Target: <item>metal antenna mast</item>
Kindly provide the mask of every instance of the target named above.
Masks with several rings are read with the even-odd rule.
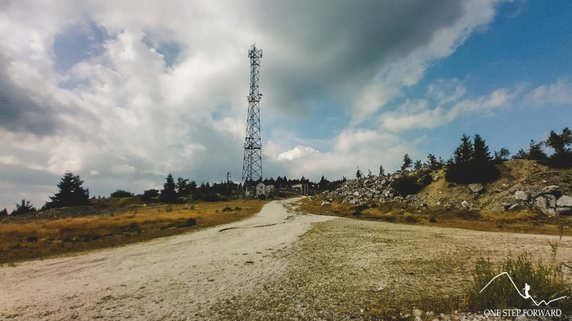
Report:
[[[259,73],[260,63],[262,56],[262,49],[257,49],[254,44],[247,53],[250,60],[250,92],[247,97],[248,101],[248,110],[246,132],[245,138],[242,177],[246,187],[262,178],[262,156],[261,152],[262,146],[260,128],[260,107],[259,105],[262,95],[259,91]]]

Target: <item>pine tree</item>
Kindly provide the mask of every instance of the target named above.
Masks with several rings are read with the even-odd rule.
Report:
[[[440,169],[442,166],[442,162],[438,161],[435,155],[431,154],[428,154],[427,159],[426,165],[429,169],[434,170]]]
[[[379,176],[384,176],[385,172],[384,174],[384,170],[383,165],[380,165],[379,170]]]
[[[6,208],[2,209],[4,210],[0,210],[0,217],[3,216],[7,216],[8,214],[8,212]]]
[[[90,204],[89,197],[89,189],[85,189],[82,187],[83,183],[79,176],[67,171],[58,184],[59,192],[50,197],[51,201],[47,202],[42,209],[47,209],[64,207],[81,206]]]
[[[531,139],[529,146],[529,150],[527,156],[528,159],[533,160],[541,161],[547,159],[547,155],[544,153],[542,145],[543,145],[543,142],[535,143],[535,141]]]
[[[36,211],[36,209],[30,202],[30,201],[22,199],[20,204],[16,204],[16,206],[15,210],[12,211],[11,215],[20,215],[25,214]]]
[[[173,176],[169,173],[166,178],[166,181],[163,186],[163,190],[162,190],[159,198],[161,202],[166,203],[176,203],[178,199],[177,193],[176,190],[176,185]]]
[[[474,137],[473,144],[473,152],[472,159],[477,162],[481,163],[485,163],[491,160],[492,159],[490,154],[489,149],[485,142],[485,141],[480,135],[476,134]]]
[[[407,170],[411,167],[412,163],[412,161],[408,154],[405,154],[403,158],[403,163],[401,167],[402,172],[403,171]]]
[[[467,163],[472,159],[473,153],[473,145],[470,140],[470,137],[464,134],[463,134],[461,139],[461,143],[457,148],[455,151],[454,156],[454,161],[453,159],[454,164],[462,164]]]

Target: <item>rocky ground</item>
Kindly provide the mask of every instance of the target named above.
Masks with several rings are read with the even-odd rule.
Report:
[[[301,320],[487,320],[482,314],[454,313],[456,299],[472,276],[470,271],[479,256],[501,261],[510,253],[530,252],[537,259],[549,259],[551,246],[547,241],[557,241],[558,237],[520,234],[479,232],[456,229],[372,222],[310,215],[297,212],[289,202],[271,202],[258,214],[250,219],[201,231],[83,255],[28,262],[12,266],[0,267],[0,320]],[[572,257],[572,237],[565,237],[559,242],[558,259]],[[572,282],[572,271],[567,271],[567,280]],[[429,311],[450,311],[443,315]]]
[[[499,166],[502,175],[500,179],[494,182],[486,184],[471,184],[465,185],[446,182],[444,170],[398,171],[390,175],[378,176],[369,176],[348,181],[337,190],[324,192],[321,196],[325,202],[336,201],[353,205],[367,204],[369,202],[403,202],[414,208],[420,209],[428,207],[434,207],[496,211],[514,211],[529,210],[541,212],[549,216],[562,215],[572,215],[572,169],[552,169],[529,160],[511,160]],[[407,176],[416,178],[417,184],[423,187],[417,194],[403,195],[396,187],[397,182]]]

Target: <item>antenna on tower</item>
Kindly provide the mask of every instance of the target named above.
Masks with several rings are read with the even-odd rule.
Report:
[[[260,102],[262,95],[259,91],[259,73],[260,63],[262,56],[262,49],[257,49],[254,44],[247,53],[250,60],[250,91],[247,97],[248,103],[248,109],[246,131],[244,147],[244,152],[242,178],[246,190],[249,191],[253,184],[262,179],[262,156],[261,152],[262,146],[260,128]]]

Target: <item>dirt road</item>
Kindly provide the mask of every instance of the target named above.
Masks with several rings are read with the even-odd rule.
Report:
[[[409,295],[428,289],[438,298],[460,293],[463,284],[469,279],[472,264],[479,255],[499,258],[525,250],[535,255],[546,257],[551,253],[548,241],[557,237],[482,232],[360,221],[301,214],[290,208],[293,200],[268,203],[258,215],[246,220],[201,231],[83,255],[22,263],[15,267],[0,267],[0,320],[296,320],[348,320],[374,314],[380,305],[387,306],[408,300]],[[559,257],[572,257],[572,238],[567,237],[559,243]]]

